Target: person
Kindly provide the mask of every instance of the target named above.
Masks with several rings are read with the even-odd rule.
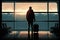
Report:
[[[32,29],[33,23],[35,21],[35,17],[32,7],[30,6],[28,11],[27,12],[26,17],[28,24],[28,37],[30,40],[30,25]],[[33,34],[33,29],[32,32]]]

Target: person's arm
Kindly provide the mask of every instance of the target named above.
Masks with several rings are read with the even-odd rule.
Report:
[[[36,21],[35,17],[35,13],[34,16],[34,21]]]
[[[33,11],[33,18],[35,22],[36,20],[35,19],[35,15]]]

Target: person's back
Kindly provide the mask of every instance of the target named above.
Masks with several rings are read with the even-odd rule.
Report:
[[[26,18],[28,22],[33,22],[34,19],[35,21],[35,18],[33,10],[31,8],[27,11]]]

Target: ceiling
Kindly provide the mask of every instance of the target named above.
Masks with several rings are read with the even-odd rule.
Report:
[[[47,2],[48,1],[53,2],[57,2],[59,0],[2,0],[2,2],[15,2],[13,1],[18,2]]]

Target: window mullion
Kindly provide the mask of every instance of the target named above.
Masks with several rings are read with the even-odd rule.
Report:
[[[14,22],[13,20],[14,24],[14,32],[15,30],[15,0],[14,3]],[[15,35],[14,36],[15,38]]]
[[[48,32],[49,30],[49,1],[47,1],[47,17],[48,23],[47,21]],[[49,35],[47,31],[47,35],[49,39]]]

